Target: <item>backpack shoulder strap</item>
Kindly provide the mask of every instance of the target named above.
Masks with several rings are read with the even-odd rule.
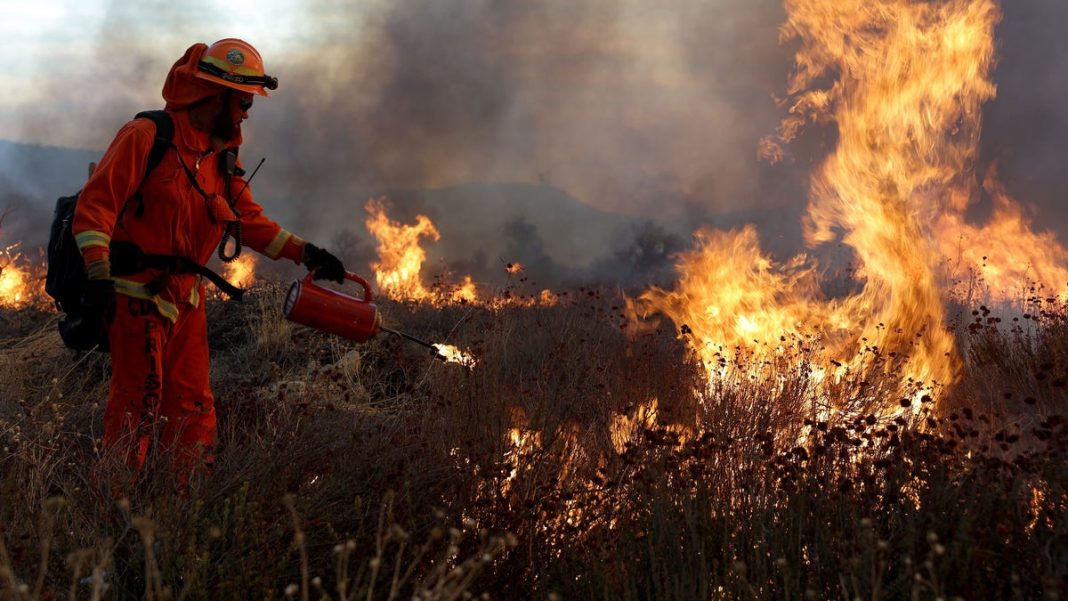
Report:
[[[134,118],[146,118],[152,121],[156,127],[156,134],[153,145],[149,154],[144,177],[146,177],[158,166],[167,150],[173,146],[174,128],[173,118],[164,110],[152,110],[139,112]]]
[[[146,162],[146,167],[137,191],[133,198],[139,201],[135,214],[139,218],[143,216],[144,210],[144,201],[139,190],[151,172],[159,165],[168,149],[173,148],[174,127],[173,118],[164,110],[151,110],[139,112],[134,119],[149,119],[156,125],[156,134]],[[120,218],[126,207],[124,204]]]

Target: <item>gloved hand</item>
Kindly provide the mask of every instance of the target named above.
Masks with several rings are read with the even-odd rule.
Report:
[[[108,353],[109,344],[108,335],[108,326],[114,318],[114,285],[110,279],[90,279],[78,300],[80,305],[75,312],[72,306],[66,316],[59,321],[60,334],[66,346],[77,350],[86,351],[95,350]]]
[[[310,271],[314,272],[313,280],[326,279],[339,283],[343,283],[346,271],[340,259],[327,251],[316,246],[310,243],[306,243],[304,247],[302,261]]]
[[[85,316],[97,319],[105,328],[114,319],[115,311],[115,299],[114,284],[111,279],[91,279],[87,283],[81,299],[82,311]]]

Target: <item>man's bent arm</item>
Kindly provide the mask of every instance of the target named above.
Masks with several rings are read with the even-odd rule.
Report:
[[[93,172],[79,196],[72,227],[73,234],[84,259],[90,280],[110,278],[109,246],[118,215],[125,203],[138,189],[144,174],[155,131],[153,123],[139,123],[135,121],[128,123],[121,129]]]
[[[302,262],[302,254],[305,243],[303,239],[287,231],[263,214],[263,208],[254,201],[250,190],[245,184],[245,179],[241,177],[234,177],[231,183],[232,194],[241,193],[235,202],[235,206],[241,217],[242,229],[242,243],[256,251],[272,259],[286,258],[298,264]]]

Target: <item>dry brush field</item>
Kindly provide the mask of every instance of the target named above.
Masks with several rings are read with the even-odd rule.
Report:
[[[895,362],[888,358],[865,376],[843,380],[829,400],[852,409],[827,422],[812,415],[805,355],[819,349],[796,347],[790,369],[766,369],[767,378],[727,378],[711,386],[670,324],[637,328],[624,315],[620,292],[585,288],[562,296],[556,307],[482,309],[461,304],[443,308],[383,302],[386,320],[414,334],[468,348],[479,360],[473,369],[437,361],[418,347],[384,335],[361,347],[290,324],[279,313],[282,286],[262,283],[244,304],[214,301],[208,306],[220,431],[213,470],[180,495],[157,453],[146,477],[126,497],[94,476],[108,460],[97,452],[109,367],[106,356],[68,352],[54,334],[54,314],[30,309],[4,311],[0,321],[0,599],[90,598],[539,599],[1056,599],[1068,592],[1068,417],[1068,312],[1054,301],[1038,300],[1026,320],[961,309],[954,329],[965,355],[964,377],[952,390],[941,390],[915,418],[876,419],[876,407],[897,402],[882,395],[881,378],[894,379]]]

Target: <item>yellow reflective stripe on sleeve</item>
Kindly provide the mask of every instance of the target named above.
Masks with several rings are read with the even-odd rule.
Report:
[[[282,229],[266,247],[263,253],[266,256],[272,259],[277,259],[285,246],[292,236],[292,234],[283,229]]]
[[[110,244],[111,238],[106,234],[96,231],[85,231],[79,233],[74,236],[79,249],[83,249],[98,246],[107,248]]]
[[[145,289],[144,285],[138,282],[117,278],[113,278],[116,292],[131,297],[152,302],[155,304],[160,315],[172,322],[176,322],[179,314],[177,306],[173,303],[164,300],[157,295],[151,295]]]

